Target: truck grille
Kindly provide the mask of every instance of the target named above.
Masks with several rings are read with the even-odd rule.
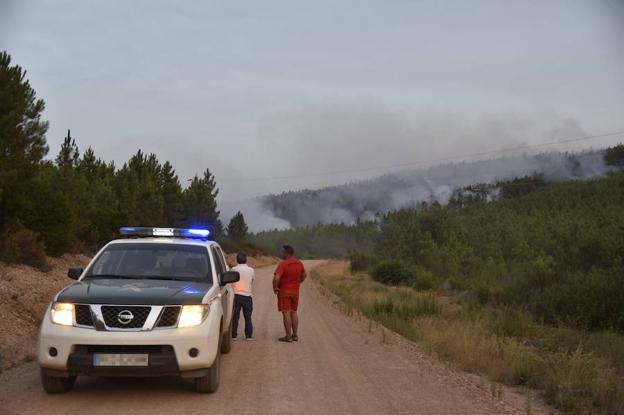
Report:
[[[79,325],[93,327],[93,321],[91,311],[89,305],[79,304],[75,304],[75,310],[76,324]]]
[[[177,323],[180,312],[180,306],[173,306],[171,307],[165,307],[157,324],[157,327],[174,327]]]
[[[82,354],[105,353],[135,353],[164,354],[174,354],[173,347],[164,345],[76,345],[75,352]]]
[[[142,328],[150,313],[152,307],[146,306],[102,306],[101,309],[104,320],[107,327],[112,328],[133,329]],[[132,319],[125,324],[123,319],[120,318],[120,313],[129,311],[132,315]]]

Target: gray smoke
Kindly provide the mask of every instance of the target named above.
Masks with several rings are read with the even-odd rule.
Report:
[[[352,223],[359,219],[371,219],[380,213],[433,200],[446,203],[456,189],[476,183],[491,183],[537,173],[552,181],[602,176],[607,170],[598,152],[577,153],[589,142],[573,142],[557,146],[557,150],[576,151],[573,156],[565,153],[535,154],[553,147],[539,147],[547,143],[560,142],[589,135],[578,120],[553,113],[504,113],[464,114],[435,110],[400,110],[369,101],[311,105],[277,115],[263,124],[258,133],[263,139],[262,146],[244,149],[252,157],[253,165],[260,166],[261,175],[228,187],[250,195],[269,194],[255,198],[239,196],[240,202],[220,203],[224,218],[229,218],[238,210],[243,211],[252,231],[325,223]],[[293,192],[289,189],[319,189]],[[444,160],[466,160],[451,163]],[[392,174],[380,175],[393,170]]]
[[[567,180],[582,180],[605,175],[611,169],[603,163],[603,151],[589,151],[581,153],[549,153],[533,155],[526,154],[472,162],[451,163],[425,169],[387,175],[374,179],[314,190],[305,190],[265,196],[229,206],[224,209],[240,209],[246,217],[252,231],[310,225],[321,223],[353,223],[358,220],[370,220],[380,213],[405,207],[417,206],[422,202],[438,201],[443,204],[447,203],[455,190],[478,183],[489,184],[538,173],[549,183]],[[492,193],[490,197],[496,197],[496,193]]]

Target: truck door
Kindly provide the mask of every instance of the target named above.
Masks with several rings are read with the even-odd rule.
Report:
[[[230,315],[229,311],[230,309],[230,302],[234,300],[230,297],[230,293],[227,286],[221,286],[222,275],[227,269],[223,255],[221,251],[217,248],[213,247],[212,250],[213,257],[215,260],[215,267],[217,271],[220,288],[222,304],[224,320],[224,325],[227,325]]]

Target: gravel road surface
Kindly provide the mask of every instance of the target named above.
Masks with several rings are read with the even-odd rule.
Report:
[[[475,377],[449,369],[424,353],[408,349],[392,342],[392,337],[362,319],[346,316],[335,307],[331,296],[322,294],[313,281],[304,282],[300,304],[300,342],[289,344],[276,341],[283,329],[270,285],[273,266],[257,269],[253,314],[256,340],[252,342],[241,340],[234,342],[232,352],[222,358],[220,389],[213,395],[194,394],[191,381],[174,378],[99,378],[79,377],[74,390],[64,395],[47,395],[41,390],[36,362],[24,364],[0,374],[0,414],[61,414],[65,415],[130,414],[169,415],[178,414],[476,414],[524,413],[526,408],[520,398],[503,400],[493,397],[488,384],[479,384]],[[313,268],[319,262],[309,261],[306,267]],[[533,407],[532,413],[542,412]]]

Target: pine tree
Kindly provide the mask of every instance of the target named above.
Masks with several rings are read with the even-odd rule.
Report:
[[[165,222],[166,226],[176,227],[180,225],[181,220],[182,190],[178,177],[173,167],[169,161],[166,161],[162,166],[160,173],[160,185],[161,193],[163,197]]]
[[[606,165],[624,167],[624,144],[620,143],[612,147],[606,148],[603,158]]]
[[[117,176],[118,181],[117,186],[121,215],[124,224],[135,226],[161,226],[165,225],[163,196],[160,192],[160,181],[161,167],[155,155],[151,153],[148,157],[140,150],[122,167]]]
[[[18,65],[11,66],[11,57],[3,51],[0,55],[0,230],[5,228],[11,222],[20,221],[20,216],[24,209],[30,205],[29,196],[32,183],[37,174],[43,158],[48,151],[45,135],[48,128],[48,122],[41,119],[45,106],[44,101],[36,98],[36,94],[26,77],[26,72]]]
[[[71,136],[70,130],[68,130],[67,135],[64,139],[61,149],[55,160],[57,165],[61,170],[69,168],[75,168],[79,165],[80,157],[79,150],[74,139]]]
[[[87,225],[79,236],[80,240],[87,245],[94,247],[106,242],[115,236],[117,228],[123,223],[119,216],[119,204],[114,190],[115,178],[115,170],[114,165],[106,163],[96,156],[93,150],[90,146],[84,153],[78,164],[78,171],[85,181],[88,189],[86,200],[80,205],[80,216],[87,220]]]
[[[47,242],[55,253],[61,253],[75,246],[78,242],[85,241],[91,225],[89,218],[84,213],[90,202],[90,194],[86,178],[79,169],[80,159],[80,154],[78,146],[68,130],[60,150],[55,159],[57,169],[52,173],[54,178],[50,184],[53,191],[59,195],[65,221],[62,229],[56,229],[54,224],[50,225],[52,234],[58,234],[55,240],[48,240]]]
[[[78,165],[78,167],[85,176],[91,181],[96,178],[97,170],[97,165],[98,161],[92,148],[90,146],[85,152],[82,157]]]
[[[247,238],[248,234],[248,227],[243,216],[242,212],[238,211],[231,219],[228,225],[227,230],[228,238],[234,241],[238,242],[242,242]]]
[[[202,178],[195,176],[188,188],[184,190],[182,197],[183,222],[186,227],[207,227],[211,230],[213,238],[220,238],[223,233],[222,223],[219,219],[219,213],[216,198],[219,191],[216,185],[215,179],[209,169],[206,169]]]

